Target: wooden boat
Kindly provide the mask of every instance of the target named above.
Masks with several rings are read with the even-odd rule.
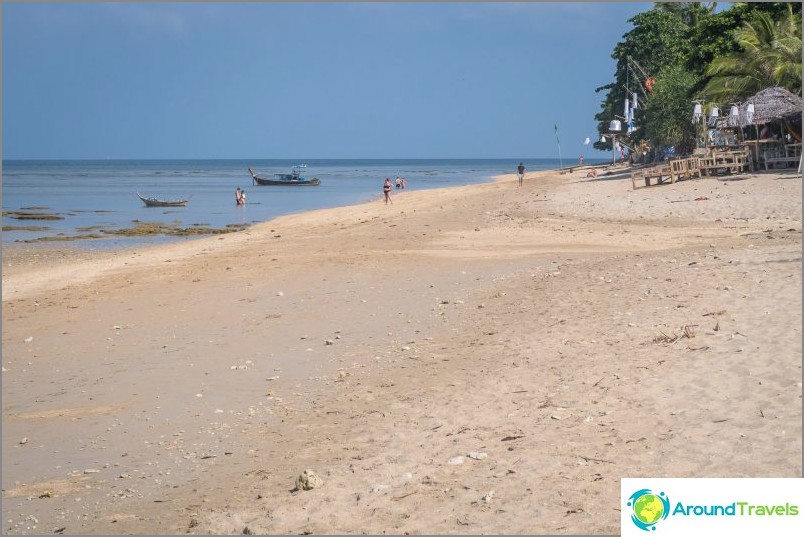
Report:
[[[184,207],[189,200],[160,200],[156,198],[150,197],[144,197],[137,191],[137,196],[143,201],[146,206],[151,207]]]
[[[248,169],[253,179],[254,185],[271,186],[316,186],[320,184],[319,178],[306,179],[301,176],[301,169],[306,167],[306,165],[293,166],[290,174],[274,174],[275,180],[257,176],[250,166]]]

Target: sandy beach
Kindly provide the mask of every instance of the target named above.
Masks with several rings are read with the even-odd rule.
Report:
[[[261,533],[616,534],[620,526],[620,477],[802,477],[801,175],[775,172],[699,179],[632,191],[630,177],[587,179],[584,168],[569,173],[527,173],[522,189],[512,174],[488,184],[394,194],[392,206],[377,202],[282,217],[236,233],[169,245],[99,253],[53,247],[4,248],[2,265],[3,529],[8,534],[226,534]],[[324,483],[313,490],[296,490],[296,478],[308,468]]]

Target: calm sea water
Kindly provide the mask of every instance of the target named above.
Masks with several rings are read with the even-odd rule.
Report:
[[[251,166],[259,175],[270,176],[275,173],[289,173],[296,160],[143,160],[109,161],[3,160],[2,168],[3,245],[43,237],[70,237],[80,234],[80,229],[98,226],[108,229],[118,229],[132,227],[135,221],[168,223],[186,227],[201,225],[220,229],[230,224],[255,224],[286,214],[321,208],[349,205],[382,198],[381,187],[385,178],[405,177],[409,191],[487,182],[495,175],[515,172],[518,161],[506,159],[479,160],[440,160],[307,160],[303,177],[319,177],[321,185],[313,187],[253,186],[247,167]],[[74,241],[69,244],[90,248],[116,247],[182,240],[186,238],[164,237],[137,238],[110,236],[110,238]],[[191,198],[186,207],[172,208],[148,208],[136,197],[136,193],[162,199]],[[63,221],[18,220],[5,213],[13,211],[39,212],[63,216]],[[533,159],[524,161],[529,171],[559,168],[558,159]],[[234,202],[234,191],[237,186],[246,190],[248,205],[237,207]],[[12,226],[43,226],[49,229],[38,231],[8,230]]]

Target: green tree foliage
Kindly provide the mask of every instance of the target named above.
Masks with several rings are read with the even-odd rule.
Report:
[[[624,100],[629,92],[637,92],[643,108],[636,113],[637,131],[623,140],[629,145],[636,145],[641,139],[648,139],[651,145],[664,144],[687,146],[695,139],[691,124],[692,102],[705,87],[709,92],[706,100],[734,101],[734,84],[740,83],[740,92],[755,92],[769,86],[780,84],[795,92],[801,92],[801,3],[739,2],[730,5],[729,9],[716,12],[715,3],[687,2],[656,2],[651,10],[637,15],[628,21],[634,26],[615,47],[611,57],[617,61],[614,82],[597,88],[596,92],[606,94],[596,118],[600,132],[608,133],[609,122],[624,113]],[[654,79],[653,92],[647,91],[644,80],[649,77]],[[596,149],[607,150],[611,146],[597,142]]]
[[[623,115],[625,98],[632,92],[637,92],[640,99],[644,101],[647,91],[645,85],[646,77],[657,78],[665,66],[676,65],[683,62],[689,54],[688,28],[674,12],[662,9],[653,9],[646,12],[638,14],[628,21],[633,23],[634,28],[623,36],[623,40],[615,46],[612,56],[617,62],[615,82],[596,89],[597,92],[607,91],[601,110],[595,117],[600,132],[607,132],[611,120]],[[637,132],[629,142],[633,143],[642,138],[642,133]],[[598,142],[594,145],[598,149],[606,149],[608,145]]]
[[[711,77],[701,94],[709,100],[724,102],[740,100],[768,87],[781,86],[795,93],[800,93],[802,86],[802,39],[800,18],[793,10],[792,5],[788,4],[787,9],[781,17],[774,20],[768,11],[755,11],[749,20],[743,22],[741,26],[733,32],[734,39],[740,50],[714,58],[707,68],[705,73]]]
[[[691,121],[691,109],[690,94],[698,79],[696,75],[690,72],[682,63],[671,66],[665,67],[657,79],[644,110],[644,136],[658,146],[676,146],[679,152],[690,152],[695,146],[695,128]]]

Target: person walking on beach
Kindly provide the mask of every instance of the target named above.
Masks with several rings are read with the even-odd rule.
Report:
[[[519,186],[523,186],[523,180],[525,171],[525,167],[523,163],[521,161],[517,169],[518,176]]]
[[[385,199],[385,204],[389,203],[393,204],[391,197],[392,184],[390,178],[386,178],[383,186],[383,190]]]
[[[584,161],[584,157],[582,153],[579,157],[579,165],[582,166],[583,166]]]

